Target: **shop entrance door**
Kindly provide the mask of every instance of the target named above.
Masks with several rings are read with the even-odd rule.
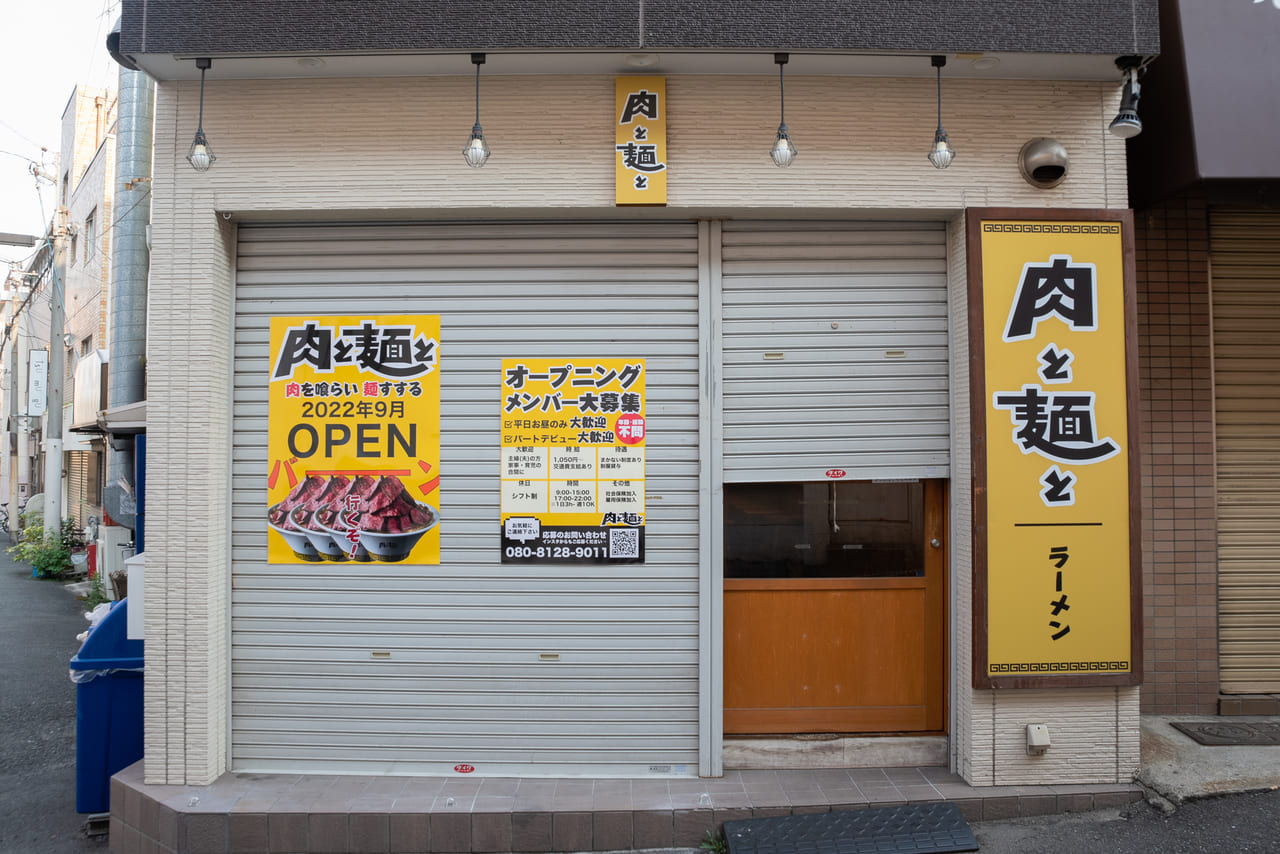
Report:
[[[913,480],[904,482],[757,483],[725,485],[725,656],[724,727],[726,734],[942,732],[945,704],[945,623],[946,481]]]

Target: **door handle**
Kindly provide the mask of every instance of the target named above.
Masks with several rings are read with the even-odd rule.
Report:
[[[941,548],[943,542],[938,538],[932,538],[930,541],[930,546],[935,549]]]

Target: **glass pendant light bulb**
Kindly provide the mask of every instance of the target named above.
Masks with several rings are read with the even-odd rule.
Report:
[[[216,159],[203,131],[203,108],[205,75],[212,63],[210,58],[197,58],[196,65],[201,72],[200,83],[199,108],[197,129],[186,159],[197,172],[205,173]]]
[[[198,130],[194,138],[186,158],[197,172],[204,172],[208,170],[216,158],[203,132]]]
[[[484,166],[490,155],[490,150],[483,135],[481,125],[477,123],[473,128],[472,132],[462,152],[467,165],[473,168],[479,168]]]
[[[936,169],[945,169],[953,162],[956,153],[948,138],[946,133],[942,126],[941,105],[941,68],[946,64],[946,57],[942,55],[933,55],[930,62],[936,70],[937,80],[937,104],[938,124],[933,143],[928,154],[928,159]]]
[[[775,62],[779,67],[780,123],[775,140],[770,152],[770,156],[775,165],[781,168],[789,167],[794,161],[799,152],[790,137],[785,122],[785,90],[784,67],[789,60],[789,53],[775,53]]]
[[[955,156],[955,149],[950,143],[943,128],[939,127],[936,132],[933,145],[928,154],[929,161],[938,169],[945,169],[951,164]]]
[[[791,139],[785,125],[780,125],[774,144],[770,152],[771,158],[775,165],[782,168],[789,167],[794,161],[798,153],[797,149]]]
[[[480,122],[479,95],[480,66],[486,62],[486,54],[477,52],[471,54],[471,60],[475,67],[475,124],[462,152],[465,161],[469,167],[478,169],[484,166],[490,155],[490,150],[484,137]]]

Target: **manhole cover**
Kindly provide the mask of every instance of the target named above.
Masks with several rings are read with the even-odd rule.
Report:
[[[1203,745],[1210,746],[1280,746],[1280,723],[1266,722],[1253,723],[1249,722],[1229,723],[1215,721],[1213,722],[1173,722],[1171,725]]]

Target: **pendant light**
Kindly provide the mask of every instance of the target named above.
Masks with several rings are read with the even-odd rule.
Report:
[[[941,110],[941,69],[946,63],[946,57],[942,55],[932,55],[931,64],[937,71],[937,87],[938,123],[933,143],[928,155],[929,161],[938,169],[945,169],[951,164],[955,156],[955,149],[950,143],[942,125]]]
[[[202,125],[205,72],[211,67],[211,58],[197,58],[195,66],[201,70],[198,127],[186,158],[195,170],[202,173],[207,171],[216,158],[204,134]]]
[[[794,161],[798,152],[789,135],[785,122],[785,104],[784,67],[790,58],[788,53],[775,53],[775,62],[779,68],[780,92],[780,123],[770,155],[775,165],[782,168],[789,167]]]
[[[473,168],[480,168],[484,166],[490,155],[490,150],[484,137],[479,118],[479,88],[480,66],[485,63],[486,55],[482,53],[471,53],[471,61],[476,67],[475,94],[475,104],[476,118],[471,134],[462,152],[467,165]]]

